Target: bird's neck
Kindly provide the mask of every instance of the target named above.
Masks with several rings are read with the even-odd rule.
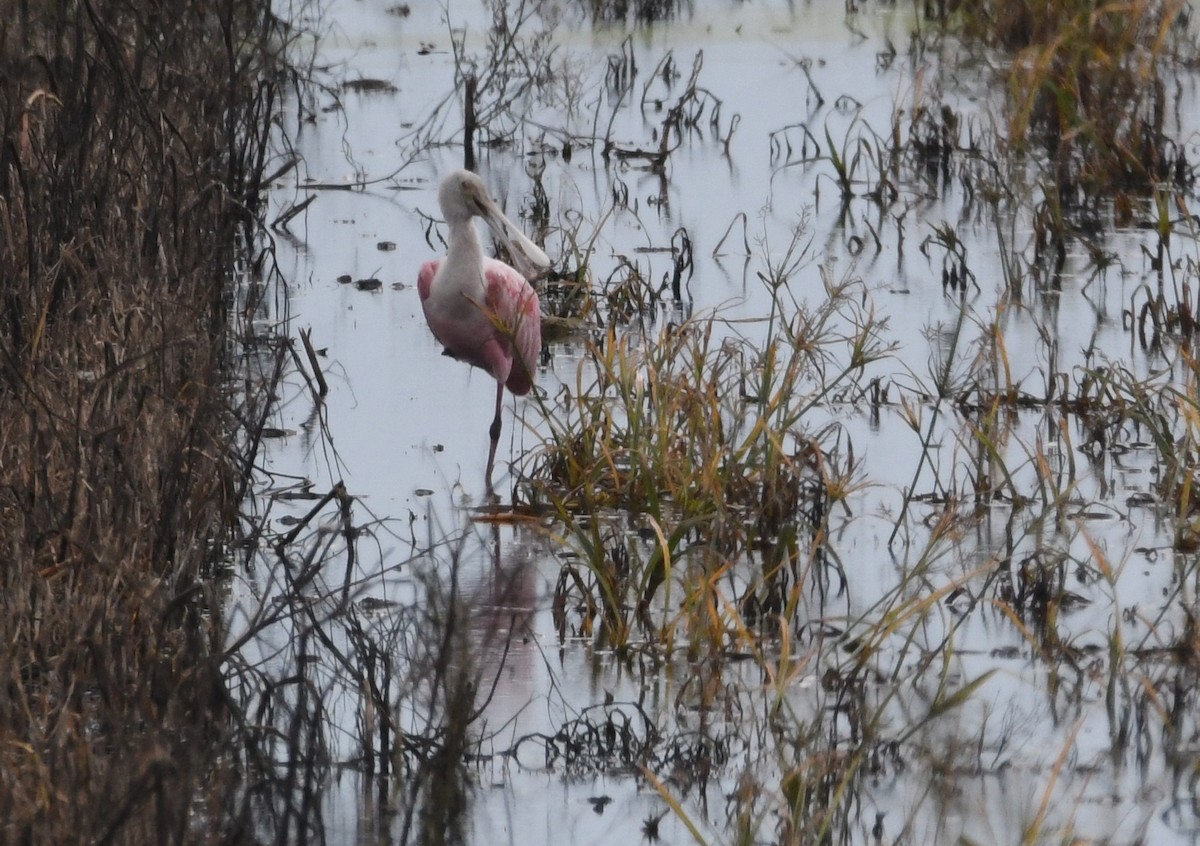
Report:
[[[458,290],[453,293],[462,293],[475,297],[484,287],[482,272],[484,255],[481,241],[471,219],[456,221],[450,225],[447,255],[445,260],[446,272],[444,276],[451,286]]]

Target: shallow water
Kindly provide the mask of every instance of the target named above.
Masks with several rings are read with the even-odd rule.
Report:
[[[658,832],[666,843],[693,837],[636,766],[619,760],[569,767],[526,738],[613,712],[641,715],[679,742],[727,738],[726,761],[707,781],[677,773],[666,785],[706,840],[731,840],[732,794],[745,770],[778,787],[778,772],[797,763],[769,745],[770,710],[782,701],[799,724],[832,708],[819,680],[840,653],[816,633],[797,646],[791,681],[779,690],[756,662],[731,663],[722,676],[731,690],[724,715],[701,708],[686,658],[618,660],[581,638],[559,643],[551,605],[561,566],[574,553],[543,525],[474,523],[475,508],[487,502],[483,473],[494,388],[489,377],[444,357],[424,325],[415,285],[417,267],[442,249],[430,230],[438,175],[462,164],[451,37],[463,37],[467,55],[482,54],[491,14],[483,3],[417,4],[349,0],[324,4],[313,49],[329,80],[384,79],[395,92],[324,91],[289,105],[284,124],[301,164],[273,192],[276,209],[317,196],[274,243],[288,297],[261,325],[311,329],[330,391],[318,406],[298,374],[288,376],[273,424],[289,434],[266,445],[256,508],[283,530],[314,503],[269,496],[302,478],[319,494],[344,480],[361,534],[348,572],[336,521],[309,539],[335,562],[314,579],[313,596],[349,582],[367,628],[397,626],[412,643],[425,604],[452,582],[469,609],[468,638],[494,690],[478,728],[480,764],[468,811],[467,838],[473,842],[582,843],[641,840],[644,822],[666,812]],[[594,26],[576,5],[545,0],[523,32],[549,27],[557,73],[495,123],[513,129],[510,145],[481,150],[478,170],[510,215],[535,234],[528,216],[538,167],[551,212],[544,243],[553,259],[590,244],[592,272],[602,282],[626,258],[655,280],[672,271],[671,240],[682,227],[693,244],[694,267],[683,302],[661,307],[656,322],[717,316],[716,332],[762,342],[772,293],[759,277],[782,261],[795,232],[803,249],[787,279],[790,298],[811,306],[827,296],[822,278],[851,281],[863,307],[887,319],[883,338],[897,348],[866,373],[911,395],[930,394],[965,307],[957,355],[969,363],[998,307],[1013,381],[1041,396],[1050,371],[1072,373],[1113,360],[1141,379],[1176,365],[1139,347],[1120,314],[1156,278],[1141,250],[1156,243],[1145,229],[1109,232],[1105,244],[1122,262],[1096,277],[1082,248],[1068,255],[1060,282],[1006,299],[997,231],[1026,251],[1033,225],[1019,210],[990,211],[965,195],[962,181],[905,180],[886,211],[861,195],[843,206],[829,161],[799,162],[799,122],[852,154],[937,85],[966,121],[990,122],[998,100],[989,57],[957,54],[954,73],[940,74],[941,54],[907,51],[915,19],[908,5],[846,14],[844,3],[694,2],[659,24]],[[1144,437],[1130,432],[1131,448],[1087,458],[1084,432],[1076,430],[1078,481],[1069,491],[1061,527],[1018,516],[1002,502],[942,551],[920,586],[928,593],[972,583],[972,571],[1000,553],[1014,560],[1055,548],[1071,562],[1106,558],[1116,573],[1106,582],[1080,569],[1070,587],[1088,603],[1063,612],[1060,631],[1082,652],[1070,670],[1036,661],[1028,634],[995,606],[966,613],[952,595],[879,644],[878,679],[861,694],[884,713],[880,734],[890,739],[921,723],[938,688],[996,672],[964,705],[929,723],[866,781],[837,841],[871,843],[878,812],[886,835],[914,842],[1019,842],[1050,795],[1048,830],[1123,842],[1200,842],[1193,794],[1150,727],[1135,752],[1114,751],[1105,660],[1115,628],[1130,648],[1154,648],[1183,622],[1175,605],[1186,573],[1172,549],[1173,528],[1152,505],[1154,460]],[[869,480],[832,542],[850,584],[827,604],[810,595],[813,631],[853,628],[888,601],[928,545],[937,502],[914,502],[900,545],[888,542],[919,460],[920,442],[894,403],[872,414],[863,399],[816,408],[806,425],[841,424]],[[546,404],[508,398],[494,482],[505,500],[514,485],[508,468],[539,447],[561,383],[573,388],[586,361],[580,337],[553,344],[538,376]],[[403,838],[398,817],[384,812],[372,781],[351,768],[340,770],[324,797],[324,824],[330,843],[393,842]],[[708,111],[657,174],[633,161],[604,160],[588,136],[607,135],[628,148],[653,148],[663,116],[655,101],[673,102],[701,53]],[[1059,462],[1056,416],[1034,408],[1013,413],[1011,435],[1000,446],[1018,488],[1034,496],[1037,461]],[[976,450],[947,411],[917,491],[965,482]],[[227,607],[235,626],[288,589],[288,576],[269,554],[232,584]],[[334,760],[353,759],[362,714],[354,691],[330,661],[325,690]],[[942,288],[942,251],[921,244],[948,221],[964,242],[976,283],[963,298]],[[250,648],[281,673],[297,658],[295,621],[265,631]],[[647,91],[645,109],[605,94],[606,69],[623,55],[637,65],[631,100]],[[648,78],[669,53],[678,75],[669,85]],[[338,281],[344,274],[383,282],[373,293]],[[774,838],[778,819],[764,810],[758,840]],[[1184,110],[1179,137],[1192,138],[1198,115]],[[1194,103],[1195,79],[1182,79],[1183,103]],[[961,768],[932,773],[928,761],[961,762]],[[419,726],[422,709],[408,704],[401,718]],[[682,759],[659,748],[646,766]],[[853,736],[844,716],[832,720],[834,732]],[[820,104],[798,61],[809,60]]]

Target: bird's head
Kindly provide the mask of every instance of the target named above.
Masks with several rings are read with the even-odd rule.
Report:
[[[498,240],[506,245],[519,271],[528,278],[532,278],[550,267],[550,260],[542,250],[525,236],[503,213],[487,191],[483,181],[478,175],[466,170],[456,170],[447,175],[442,181],[439,188],[439,202],[443,216],[448,224],[464,223],[474,216],[481,216]]]
[[[444,177],[439,187],[438,197],[443,216],[448,223],[464,221],[473,216],[483,216],[484,203],[491,203],[485,185],[479,176],[467,170],[456,170]]]

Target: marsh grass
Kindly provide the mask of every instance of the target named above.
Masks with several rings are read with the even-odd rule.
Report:
[[[1029,0],[1024,2],[963,4],[948,18],[967,38],[997,48],[1012,58],[1008,71],[1007,139],[1017,153],[1036,148],[1044,157],[1048,198],[1069,211],[1095,216],[1100,210],[1095,204],[1107,197],[1144,194],[1160,183],[1186,187],[1194,181],[1194,164],[1188,161],[1181,144],[1171,138],[1173,108],[1167,80],[1170,69],[1195,60],[1195,40],[1183,2],[1147,0],[1132,3],[1052,2]]]
[[[270,81],[283,36],[265,5],[217,1],[184,3],[175,14],[151,3],[0,4],[0,50],[5,68],[0,91],[0,325],[0,529],[6,559],[0,575],[0,837],[7,842],[240,842],[250,839],[231,755],[237,748],[222,671],[221,606],[209,577],[221,560],[233,521],[243,454],[230,449],[240,413],[252,418],[262,395],[232,396],[228,329],[242,320],[229,309],[234,256],[255,260],[246,250],[258,217],[275,87]]]
[[[627,645],[638,622],[648,627],[660,589],[669,597],[657,630],[665,634],[679,627],[691,641],[740,642],[747,636],[741,607],[759,621],[795,606],[795,579],[815,565],[842,579],[823,542],[832,510],[841,507],[860,482],[851,441],[834,422],[813,426],[811,413],[840,402],[852,405],[864,395],[863,374],[888,351],[880,336],[884,324],[870,312],[855,281],[828,284],[817,305],[808,307],[792,299],[784,282],[793,262],[800,261],[798,234],[792,245],[798,250],[763,275],[777,302],[760,341],[750,341],[716,318],[694,318],[643,332],[609,329],[589,343],[573,387],[565,386],[546,408],[550,437],[529,458],[522,490],[532,505],[549,507],[561,523],[563,541],[580,556],[563,568],[557,607],[576,609],[581,619],[569,628],[561,616],[560,635],[594,633],[613,645]],[[725,581],[749,557],[761,555],[762,570],[747,584]],[[604,514],[629,513],[649,546],[647,550]]]

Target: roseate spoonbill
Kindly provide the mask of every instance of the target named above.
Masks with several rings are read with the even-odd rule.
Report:
[[[519,231],[491,199],[480,176],[466,170],[455,170],[442,180],[437,197],[449,231],[446,257],[423,263],[418,274],[418,289],[427,324],[447,355],[490,373],[497,381],[495,415],[489,431],[491,441],[486,471],[487,485],[490,491],[492,467],[500,433],[503,392],[506,386],[515,396],[528,393],[534,382],[534,369],[541,345],[540,307],[538,296],[527,280],[551,265],[545,253]],[[472,219],[480,216],[500,242],[504,243],[521,272],[497,260],[485,256]]]

